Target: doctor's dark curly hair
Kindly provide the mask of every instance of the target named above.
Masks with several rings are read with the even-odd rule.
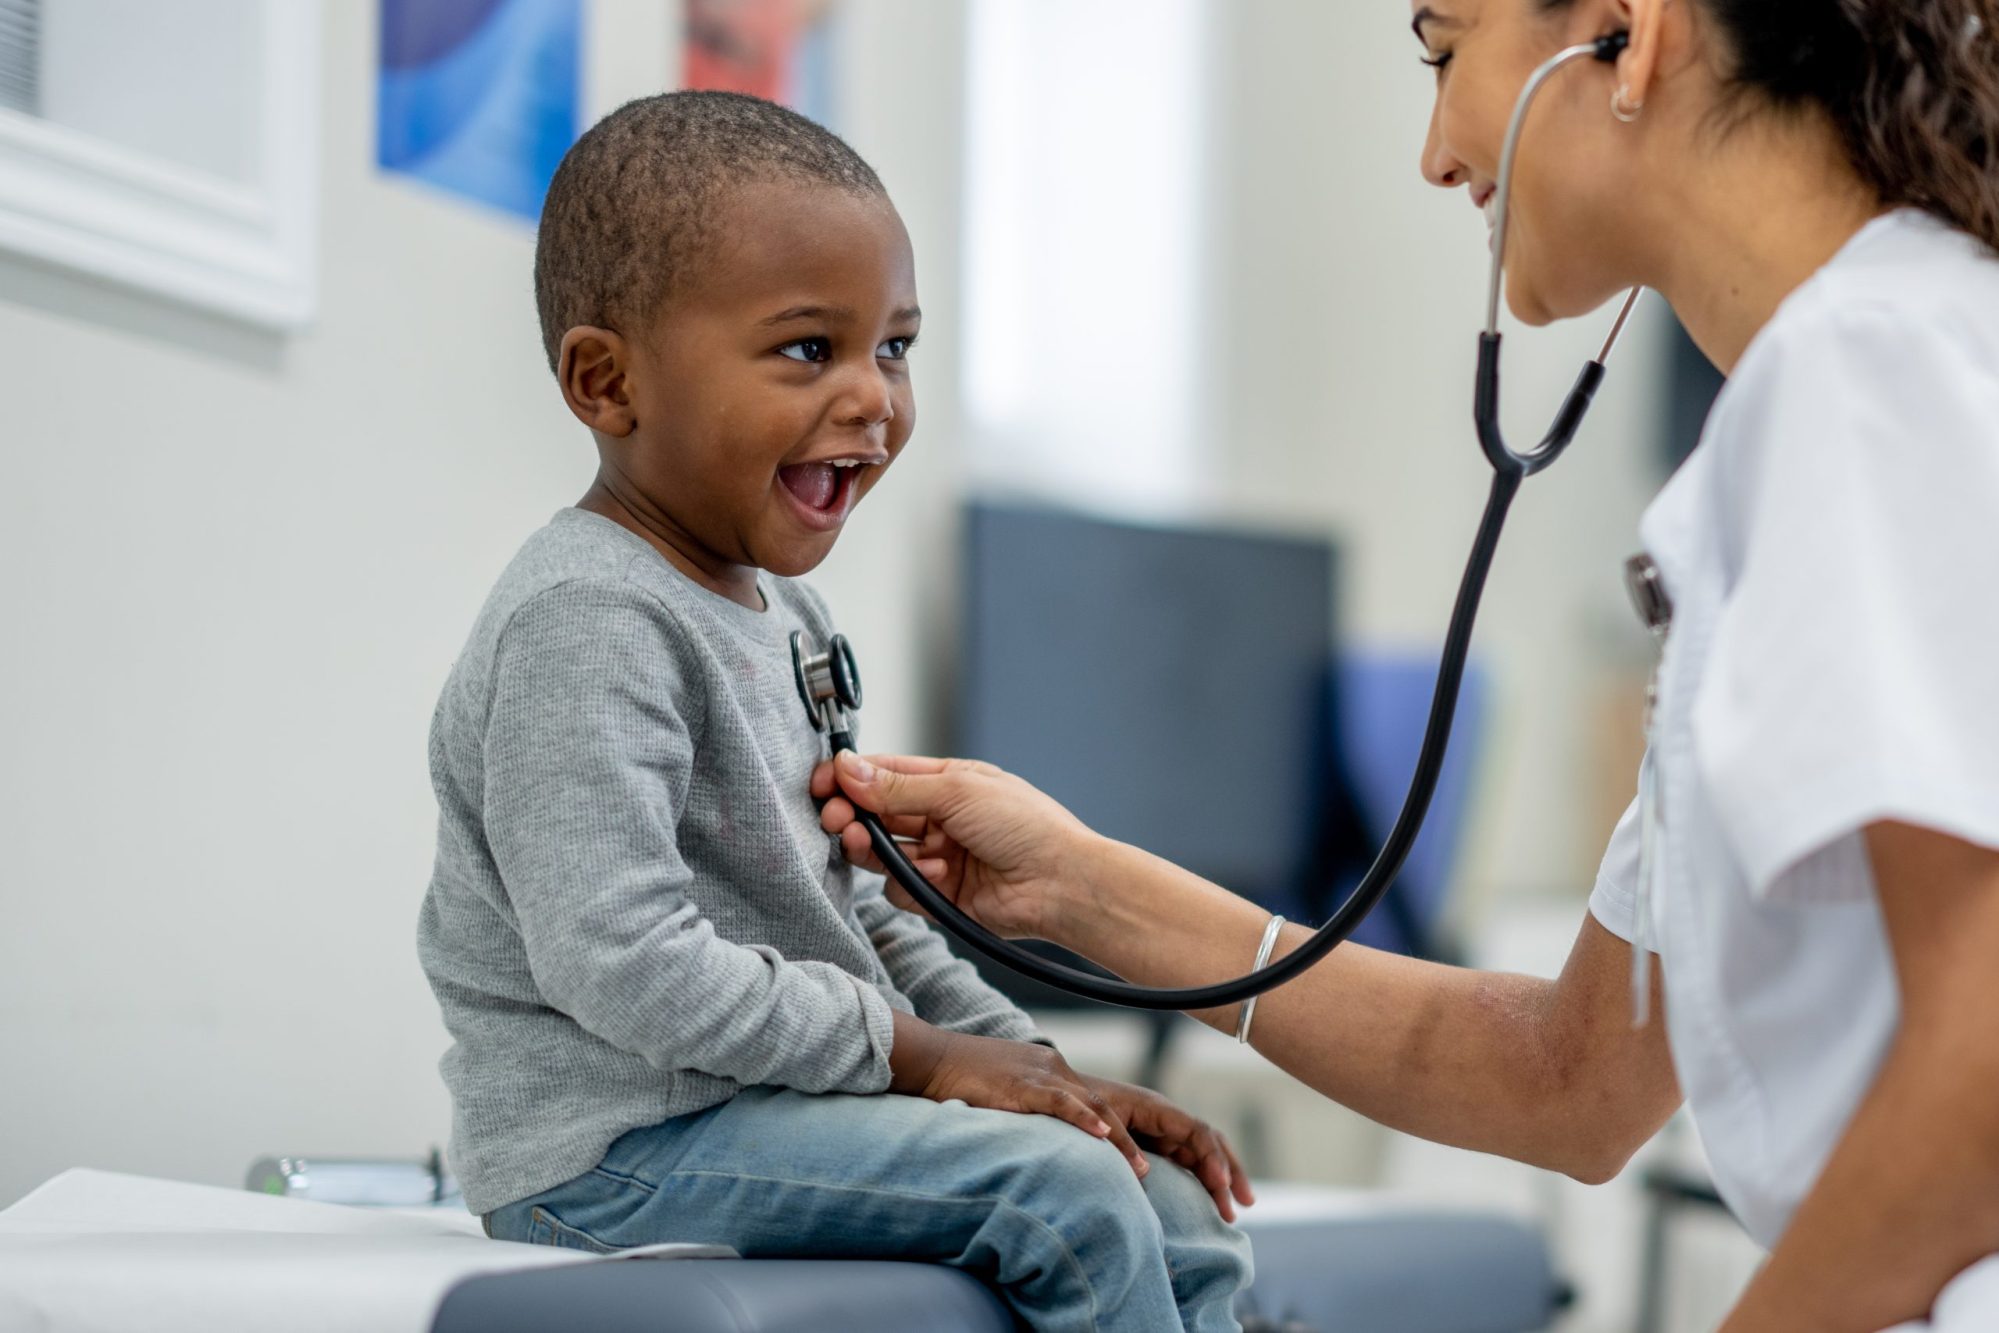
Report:
[[[558,371],[561,341],[569,328],[591,324],[634,334],[684,280],[689,266],[713,239],[717,208],[731,189],[753,180],[793,180],[886,197],[881,181],[863,159],[834,134],[801,115],[763,100],[734,93],[691,91],[658,95],[626,103],[587,131],[565,155],[550,184],[539,226],[534,270],[535,292],[544,346],[551,368]]]
[[[1999,249],[1999,0],[1693,0],[1712,19],[1733,57],[1730,79],[1740,92],[1781,108],[1820,107],[1832,117],[1854,167],[1887,204],[1918,206]],[[1545,9],[1566,9],[1573,0],[1541,0]]]

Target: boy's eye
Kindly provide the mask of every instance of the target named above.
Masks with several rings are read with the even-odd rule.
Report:
[[[903,360],[916,341],[915,335],[890,338],[877,348],[877,356],[888,360]]]
[[[814,337],[799,340],[776,349],[779,354],[793,360],[808,363],[817,363],[831,360],[832,354],[830,340],[822,337]]]

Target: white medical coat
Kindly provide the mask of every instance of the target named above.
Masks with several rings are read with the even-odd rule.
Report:
[[[1760,1244],[1777,1242],[1873,1081],[1899,1021],[1898,989],[1861,832],[1873,821],[1901,820],[1999,849],[1999,255],[1923,214],[1905,209],[1875,220],[1787,300],[1746,351],[1711,415],[1699,447],[1646,511],[1640,531],[1675,607],[1661,667],[1654,743],[1661,823],[1648,938],[1664,970],[1667,1030],[1676,1070],[1724,1197]],[[1601,924],[1627,940],[1634,938],[1639,829],[1634,807],[1613,836],[1590,905]],[[1999,1328],[1999,1262],[1964,1276],[1951,1300],[1979,1304],[1966,1327]]]

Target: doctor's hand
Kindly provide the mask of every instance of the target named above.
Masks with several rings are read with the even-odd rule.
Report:
[[[1021,779],[981,762],[895,756],[860,757],[842,752],[835,763],[823,763],[811,778],[811,793],[823,802],[822,827],[840,839],[846,857],[856,865],[881,872],[866,829],[856,822],[855,804],[878,815],[923,875],[958,906],[997,934],[1061,941],[1064,913],[1089,909],[1075,900],[1087,893],[1095,850],[1104,841],[1055,801]],[[906,910],[921,911],[892,878],[886,886],[889,899]]]

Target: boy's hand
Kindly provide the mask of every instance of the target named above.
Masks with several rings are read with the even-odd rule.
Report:
[[[1085,1075],[1082,1081],[1093,1089],[1141,1145],[1189,1170],[1211,1194],[1223,1219],[1236,1221],[1235,1204],[1252,1205],[1255,1199],[1246,1171],[1222,1133],[1151,1090]]]
[[[1221,1134],[1153,1092],[1110,1080],[1077,1074],[1059,1053],[1045,1046],[948,1032],[897,1011],[891,1054],[891,1091],[940,1101],[961,1100],[972,1106],[1053,1116],[1116,1145],[1142,1179],[1150,1170],[1139,1141],[1193,1173],[1214,1197],[1220,1215],[1234,1221],[1234,1204],[1254,1201],[1245,1171]]]
[[[894,1015],[894,1034],[890,1058],[890,1091],[939,1101],[960,1100],[972,1106],[1053,1116],[1116,1145],[1142,1179],[1150,1166],[1110,1102],[1071,1068],[1059,1053],[1042,1045],[948,1032],[898,1011]]]

